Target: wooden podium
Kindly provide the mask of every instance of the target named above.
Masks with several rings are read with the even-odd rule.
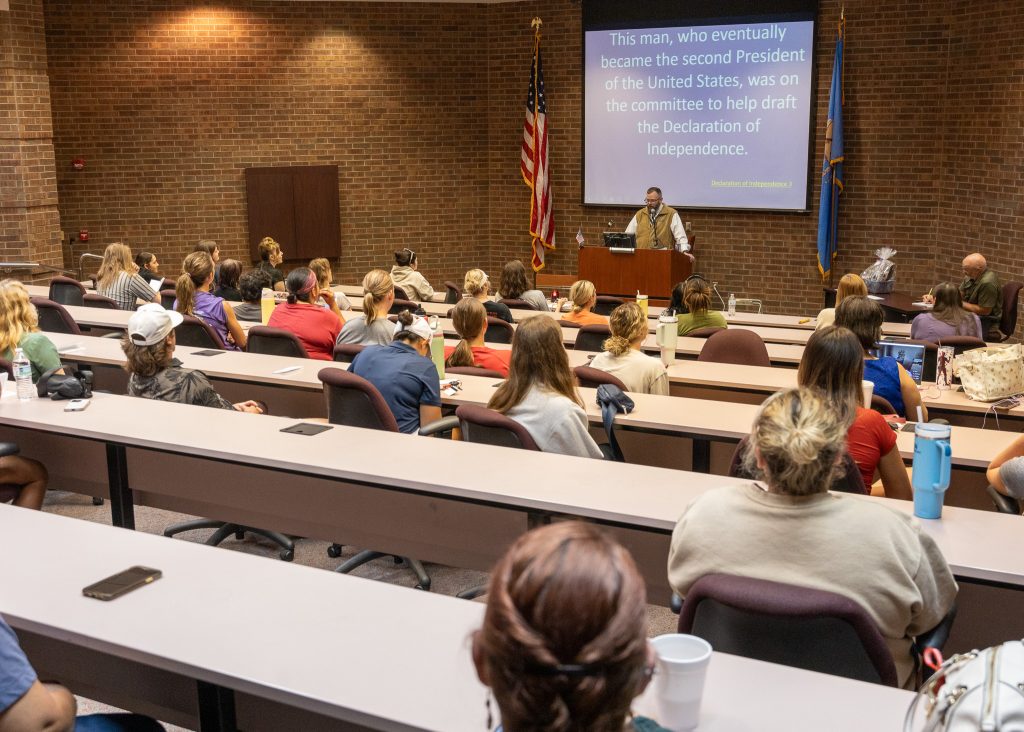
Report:
[[[585,247],[579,250],[579,277],[594,283],[598,293],[634,299],[638,291],[652,299],[670,299],[673,286],[692,275],[692,264],[685,254],[671,250],[639,249],[628,252],[613,251],[605,247]]]

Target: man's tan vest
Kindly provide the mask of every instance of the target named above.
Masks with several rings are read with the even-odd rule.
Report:
[[[637,226],[636,231],[638,249],[648,249],[654,247],[656,243],[663,247],[674,247],[675,240],[670,227],[673,217],[676,213],[675,209],[663,204],[656,218],[653,232],[648,211],[646,207],[637,212],[636,217]]]

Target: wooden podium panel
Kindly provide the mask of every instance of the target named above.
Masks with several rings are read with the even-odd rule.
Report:
[[[692,274],[692,265],[686,254],[670,250],[639,249],[631,252],[614,252],[604,247],[585,247],[579,250],[579,276],[594,283],[599,294],[613,295],[628,298],[635,298],[637,291],[653,299],[670,299],[672,290],[675,284],[684,280]]]

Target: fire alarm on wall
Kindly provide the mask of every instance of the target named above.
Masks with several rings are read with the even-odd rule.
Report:
[[[89,241],[89,233],[87,229],[81,229],[78,234],[79,241],[85,242]]]
[[[79,158],[72,159],[72,168],[77,171],[82,171],[85,167],[85,162],[84,158]]]

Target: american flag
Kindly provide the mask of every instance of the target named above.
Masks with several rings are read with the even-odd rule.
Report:
[[[525,182],[532,189],[530,228],[532,239],[532,266],[536,272],[544,267],[545,248],[555,249],[555,227],[552,211],[552,195],[550,186],[548,144],[548,126],[546,116],[546,101],[540,50],[539,31],[536,36],[534,54],[528,91],[522,148],[521,171]]]

